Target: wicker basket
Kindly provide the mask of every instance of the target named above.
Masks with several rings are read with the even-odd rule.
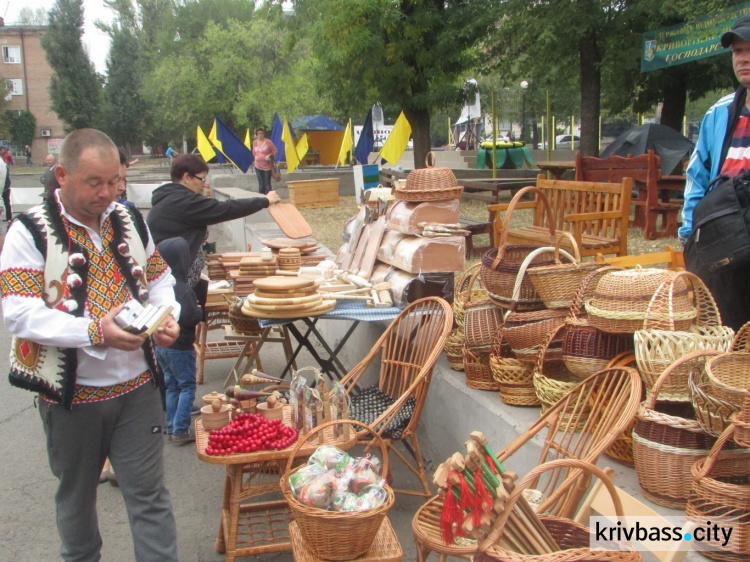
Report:
[[[750,322],[745,323],[737,333],[733,341],[731,350],[735,352],[750,352]]]
[[[638,330],[634,335],[635,351],[639,369],[647,389],[651,389],[663,371],[676,360],[690,351],[705,349],[712,349],[725,352],[729,350],[735,335],[731,328],[722,326],[719,312],[711,293],[700,278],[689,272],[681,271],[660,285],[648,307],[642,330]],[[689,297],[698,313],[694,325],[690,326],[687,331],[675,331],[674,327],[671,295],[675,293],[675,287],[681,279],[691,290]],[[663,399],[688,400],[688,384],[687,377],[678,377],[673,375],[662,388],[660,395]]]
[[[742,409],[732,417],[732,422],[735,426],[734,437],[736,443],[741,447],[750,448],[750,395],[745,398]]]
[[[469,349],[464,346],[464,369],[466,377],[466,384],[471,388],[482,390],[496,391],[500,390],[498,384],[492,376],[489,361],[489,351],[485,352],[475,352]]]
[[[259,334],[264,330],[260,327],[258,318],[245,315],[241,312],[243,301],[239,297],[233,296],[229,299],[225,294],[224,297],[228,304],[228,318],[235,332],[246,335],[255,335]]]
[[[510,356],[507,346],[503,345],[502,333],[498,331],[490,355],[490,367],[492,376],[499,386],[499,394],[502,401],[507,404],[518,406],[536,406],[540,404],[534,389],[533,378],[533,366]]]
[[[701,367],[716,352],[708,351],[694,351],[680,358],[660,376],[646,401],[640,405],[633,434],[635,467],[640,486],[645,497],[657,504],[676,509],[683,509],[690,493],[690,469],[696,460],[707,455],[716,438],[703,431],[697,420],[691,402],[657,402],[661,388],[668,377],[676,371]]]
[[[396,200],[411,201],[434,201],[460,198],[463,187],[458,186],[455,174],[448,168],[432,167],[430,157],[434,157],[434,153],[429,152],[426,158],[426,167],[412,170],[407,176],[405,184],[401,188],[400,184],[396,187],[395,194]]]
[[[610,457],[615,459],[624,464],[631,467],[635,466],[633,454],[633,443],[632,432],[635,426],[636,418],[634,417],[631,423],[616,439],[604,453]],[[636,368],[635,355],[631,352],[623,352],[616,356],[607,364],[606,368],[625,367],[631,367]],[[642,392],[641,401],[645,400],[645,389],[642,388]]]
[[[668,270],[635,268],[622,271],[610,271],[600,279],[592,298],[585,301],[585,306],[591,325],[603,331],[612,333],[631,334],[643,328],[650,302],[663,282],[670,280],[677,273]],[[690,302],[684,281],[680,278],[666,297],[673,300],[669,318],[673,323],[675,330],[687,330],[698,313]],[[666,318],[651,318],[655,321],[666,321]]]
[[[731,416],[741,410],[741,404],[728,401],[713,395],[704,368],[690,370],[688,381],[689,395],[694,408],[697,420],[704,431],[715,437],[721,435],[731,423]]]
[[[443,349],[450,367],[454,370],[459,371],[464,371],[463,358],[464,334],[463,329],[459,327],[455,329],[447,339]]]
[[[519,190],[509,203],[504,217],[505,221],[498,242],[498,247],[491,249],[482,256],[481,274],[482,282],[487,289],[493,301],[500,306],[508,308],[512,300],[513,290],[521,264],[529,254],[540,246],[530,245],[513,245],[507,243],[509,229],[513,212],[520,201],[526,194],[534,192],[545,209],[548,220],[548,229],[550,237],[549,245],[556,244],[556,236],[549,203],[543,192],[534,186],[528,186]],[[528,275],[525,275],[522,282],[520,294],[518,298],[518,310],[536,310],[543,307],[543,303]],[[545,259],[538,255],[533,263],[534,267],[554,264],[553,259]]]
[[[695,546],[702,554],[712,559],[732,562],[750,560],[750,469],[750,450],[745,449],[730,451],[724,450],[730,442],[735,430],[735,426],[730,426],[716,441],[707,457],[698,459],[691,468],[692,486],[690,497],[686,507],[687,519],[700,527],[707,521],[717,522],[722,527],[731,527],[732,531],[729,541],[724,545],[724,539],[720,537],[718,541],[711,540],[696,542]],[[711,550],[700,547],[706,544]]]
[[[600,277],[609,271],[621,270],[621,268],[607,266],[591,272],[586,276],[574,298],[569,315],[566,319],[566,327],[563,333],[562,344],[562,357],[568,370],[574,375],[582,379],[587,377],[607,367],[611,359],[623,352],[631,351],[633,347],[632,336],[606,333],[590,325],[588,318],[583,308],[583,304],[593,291]]]
[[[735,352],[720,355],[709,360],[706,365],[706,373],[712,394],[727,401],[738,403],[743,403],[750,387],[750,354],[742,352]]]
[[[292,464],[301,447],[314,435],[325,428],[339,424],[347,424],[361,427],[370,431],[374,436],[380,448],[383,464],[383,478],[388,475],[388,450],[381,437],[367,425],[354,420],[337,420],[319,426],[300,438],[288,459],[285,472],[280,482],[282,492],[298,525],[301,534],[310,550],[317,556],[326,560],[351,560],[360,556],[367,552],[376,536],[387,513],[394,503],[394,492],[388,485],[384,484],[389,496],[382,506],[363,512],[333,512],[306,506],[295,498],[289,486],[289,478],[292,472]]]
[[[536,362],[536,356],[541,346],[546,340],[550,332],[563,323],[567,312],[559,309],[546,309],[537,311],[517,312],[517,306],[523,280],[530,265],[537,256],[550,251],[555,251],[550,247],[542,247],[531,252],[522,263],[517,275],[510,309],[506,312],[502,329],[503,337],[508,343],[515,354],[517,359],[531,363]]]
[[[531,470],[518,484],[511,493],[502,512],[493,524],[486,538],[479,543],[475,561],[490,562],[638,562],[642,560],[642,554],[634,550],[590,550],[592,531],[583,525],[570,519],[548,515],[539,515],[538,518],[549,532],[560,550],[555,552],[540,554],[519,553],[508,549],[503,540],[503,534],[514,505],[521,499],[524,491],[534,485],[541,474],[548,470],[561,471],[565,466],[580,470],[582,480],[593,475],[600,479],[609,493],[618,518],[624,518],[623,506],[611,478],[601,469],[590,463],[575,459],[558,459],[540,465]]]
[[[479,270],[481,264],[477,262],[464,271],[459,277],[455,284],[453,305],[454,317],[455,324],[463,329],[464,321],[464,303],[467,299],[470,302],[479,302],[488,298],[488,292],[481,283],[481,279],[473,281],[473,285],[469,289],[469,282],[471,281],[473,274]]]
[[[565,325],[561,325],[548,335],[548,339],[539,351],[533,377],[535,392],[541,404],[541,413],[543,413],[570,392],[581,381],[568,370],[561,358],[557,359],[550,357],[551,344],[560,338]],[[587,416],[581,416],[577,423],[581,426],[586,422]]]
[[[474,351],[489,352],[495,334],[501,327],[503,323],[502,312],[492,301],[487,298],[479,301],[471,301],[472,288],[478,280],[480,271],[476,271],[471,277],[464,295],[464,340],[466,347]]]
[[[554,249],[554,256],[555,264],[535,267],[528,270],[528,274],[534,286],[547,308],[552,309],[570,309],[574,298],[583,281],[590,273],[603,267],[601,262],[582,262],[578,245],[574,237],[568,232],[561,232]],[[563,240],[569,240],[575,256],[571,259],[570,254],[559,248]],[[572,263],[562,263],[560,256],[561,251]]]

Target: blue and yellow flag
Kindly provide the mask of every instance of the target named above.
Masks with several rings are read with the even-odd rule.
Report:
[[[244,141],[244,145],[249,149],[252,151],[252,140],[251,140],[249,128],[247,128],[245,137]]]
[[[248,149],[236,134],[219,118],[215,117],[212,132],[220,144],[216,146],[237,168],[246,173],[254,161],[252,151]]]
[[[215,154],[218,163],[226,163],[227,159],[222,151],[222,147],[221,143],[217,137],[216,128],[216,121],[215,119],[208,136],[208,138],[216,149]]]
[[[210,161],[216,157],[217,153],[216,149],[213,147],[200,126],[198,124],[196,134],[198,151],[206,162]]]
[[[412,130],[410,125],[403,112],[401,112],[390,134],[386,140],[380,152],[381,157],[393,165],[397,165],[401,157],[407,146]]]
[[[281,138],[285,146],[285,154],[288,174],[292,172],[298,167],[300,160],[298,156],[287,120],[284,118],[283,125],[282,136]]]

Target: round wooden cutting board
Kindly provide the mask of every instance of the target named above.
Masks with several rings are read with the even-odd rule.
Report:
[[[268,293],[280,293],[292,291],[298,291],[309,288],[314,287],[314,279],[302,277],[270,276],[265,278],[254,280],[254,287]]]
[[[329,312],[335,308],[336,300],[323,300],[321,304],[314,307],[302,310],[290,311],[263,311],[255,308],[247,302],[243,305],[242,310],[243,314],[250,316],[262,318],[277,318],[281,319],[307,317],[323,314]]]
[[[289,238],[281,238],[273,238],[262,240],[261,243],[273,249],[280,249],[289,247],[292,248],[301,248],[315,244],[317,243],[307,240],[297,240]]]
[[[260,305],[267,306],[282,305],[297,305],[314,303],[318,303],[322,300],[322,296],[317,293],[301,297],[271,297],[271,298],[259,296],[255,294],[248,295],[247,299],[253,306]]]

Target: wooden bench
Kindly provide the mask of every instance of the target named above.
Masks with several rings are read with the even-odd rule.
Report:
[[[630,200],[635,208],[633,226],[644,230],[644,238],[651,240],[658,238],[677,236],[677,219],[683,202],[670,202],[669,197],[670,190],[684,188],[684,182],[681,188],[671,180],[662,181],[661,168],[661,159],[650,149],[647,154],[634,157],[611,156],[607,158],[582,157],[580,152],[576,153],[576,180],[581,181],[595,181],[618,182],[627,177],[634,179],[638,195]]]
[[[623,178],[619,183],[549,180],[541,174],[537,179],[537,188],[544,194],[550,205],[551,217],[547,217],[547,212],[538,195],[531,201],[522,201],[515,205],[515,209],[534,209],[531,225],[519,227],[512,226],[508,232],[507,242],[516,244],[554,245],[555,240],[551,239],[549,225],[551,221],[554,231],[569,231],[578,243],[581,256],[590,256],[599,253],[604,254],[627,255],[628,222],[633,179]],[[493,220],[494,242],[498,243],[503,227],[502,212],[507,210],[509,204],[488,205]]]
[[[622,267],[649,266],[661,264],[665,264],[668,269],[685,269],[684,255],[682,250],[676,250],[671,246],[666,246],[665,250],[661,252],[654,252],[637,255],[632,255],[612,257],[606,257],[599,252],[595,256],[595,262],[607,262],[609,265]]]

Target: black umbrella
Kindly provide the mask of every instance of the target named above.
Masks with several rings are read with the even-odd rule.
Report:
[[[625,156],[646,154],[652,148],[661,160],[662,175],[670,175],[685,157],[691,153],[694,146],[692,142],[676,130],[661,124],[646,124],[631,128],[620,135],[608,146],[601,153],[599,157],[603,158],[613,155]]]

